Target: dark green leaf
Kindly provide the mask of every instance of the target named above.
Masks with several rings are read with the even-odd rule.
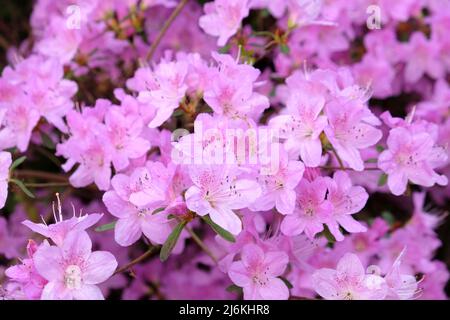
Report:
[[[236,241],[234,237],[231,233],[224,229],[220,226],[213,222],[209,216],[210,215],[207,215],[202,217],[202,219],[209,225],[210,225],[213,230],[219,235],[226,240],[230,242],[234,242]]]
[[[18,167],[21,164],[26,160],[26,156],[22,156],[22,157],[17,158],[12,164],[10,168],[11,171]]]
[[[106,231],[114,229],[115,225],[116,225],[116,221],[110,223],[108,223],[100,226],[96,228],[95,227],[95,231],[100,232]]]
[[[293,287],[293,286],[288,279],[285,278],[280,276],[279,278],[285,283],[288,288],[288,289],[292,289]]]
[[[383,211],[381,215],[383,219],[387,222],[388,222],[389,225],[393,225],[395,222],[395,217],[392,215],[393,214],[387,211]]]
[[[156,214],[165,210],[167,208],[165,207],[161,207],[156,209],[152,212],[152,216],[154,214]]]
[[[377,145],[376,148],[376,149],[380,154],[383,150],[384,151],[385,148],[381,145]]]
[[[163,245],[160,252],[160,260],[163,261],[167,260],[176,244],[181,233],[187,223],[187,221],[181,221],[174,229],[168,237],[167,239]]]
[[[378,159],[376,158],[372,158],[368,159],[364,162],[369,163],[377,163],[378,161]]]
[[[240,294],[244,293],[243,292],[242,288],[237,286],[233,284],[229,286],[226,289],[226,291],[230,292],[234,292]]]
[[[381,187],[385,185],[387,181],[387,177],[388,178],[386,174],[384,173],[380,175],[378,182],[378,186]]]
[[[34,194],[28,189],[22,181],[15,179],[10,179],[9,181],[17,185],[27,196],[31,198],[35,198]]]

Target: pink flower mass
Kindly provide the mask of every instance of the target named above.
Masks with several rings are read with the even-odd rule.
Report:
[[[83,0],[23,0],[0,5],[0,247],[0,300],[378,300],[447,299],[449,292],[450,124],[450,7],[447,0],[331,0],[133,0],[121,1]]]

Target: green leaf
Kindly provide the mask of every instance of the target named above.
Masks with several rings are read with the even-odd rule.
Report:
[[[378,182],[378,186],[380,187],[384,186],[387,182],[387,178],[388,178],[386,174],[384,173],[380,175]]]
[[[165,207],[161,207],[156,209],[152,212],[152,215],[156,214],[165,210],[167,208]]]
[[[288,288],[288,289],[292,289],[293,287],[292,283],[289,283],[291,282],[287,279],[281,276],[279,278],[285,283]]]
[[[376,150],[380,153],[386,149],[381,145],[377,145],[376,148]]]
[[[17,158],[12,164],[10,168],[10,171],[14,170],[16,168],[20,165],[26,160],[26,156],[22,156],[22,157]]]
[[[35,198],[34,194],[28,189],[22,181],[15,179],[10,179],[9,181],[17,185],[27,196],[31,198]]]
[[[288,54],[290,53],[290,49],[288,45],[284,44],[281,44],[280,47],[280,51],[284,54]]]
[[[240,287],[233,284],[229,286],[226,289],[227,292],[234,292],[240,294],[244,293],[243,292],[243,289]]]
[[[367,163],[377,163],[378,161],[378,159],[376,158],[370,158],[365,161]]]
[[[210,225],[213,230],[219,235],[226,240],[230,242],[234,242],[236,241],[234,237],[231,233],[224,229],[220,226],[213,222],[209,216],[210,215],[207,215],[202,217],[202,219],[209,225]]]
[[[160,260],[163,261],[163,262],[167,260],[170,255],[170,254],[175,246],[182,231],[187,224],[187,221],[181,221],[173,230],[163,245],[160,252]]]
[[[44,132],[40,132],[43,146],[44,146],[49,149],[53,150],[57,149],[56,148],[55,144],[49,135]]]
[[[110,230],[114,229],[115,225],[116,225],[116,221],[110,223],[108,223],[100,226],[96,228],[95,229],[96,232],[101,232]]]

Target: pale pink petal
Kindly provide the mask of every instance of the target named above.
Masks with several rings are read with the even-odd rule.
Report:
[[[289,290],[285,283],[280,279],[276,278],[271,278],[265,286],[260,287],[259,292],[261,296],[264,300],[287,300],[289,297]]]
[[[74,290],[72,292],[74,300],[104,300],[104,297],[101,291],[97,286],[93,285],[89,285],[85,284],[80,289]]]
[[[62,281],[64,276],[63,263],[63,259],[61,251],[62,250],[55,246],[41,246],[36,252],[33,257],[34,264],[37,270],[41,276],[50,281]]]
[[[113,274],[117,267],[117,262],[114,256],[110,252],[102,251],[96,251],[91,254],[83,269],[83,282],[86,284],[96,284],[101,283],[107,280]]]
[[[141,225],[137,217],[130,217],[128,218],[119,219],[116,223],[115,228],[115,232],[114,236],[117,243],[122,246],[129,246],[139,240],[142,234]]]

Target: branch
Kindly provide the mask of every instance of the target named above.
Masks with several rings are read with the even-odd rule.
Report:
[[[152,44],[148,53],[146,56],[146,60],[151,60],[159,44],[169,28],[172,23],[180,13],[186,4],[187,4],[188,0],[182,0],[177,6],[163,26],[160,32],[155,40]]]
[[[120,268],[119,268],[114,272],[113,276],[119,273],[126,271],[133,266],[144,260],[155,252],[160,249],[160,246],[152,246],[144,253],[140,256],[130,262],[124,266]]]

